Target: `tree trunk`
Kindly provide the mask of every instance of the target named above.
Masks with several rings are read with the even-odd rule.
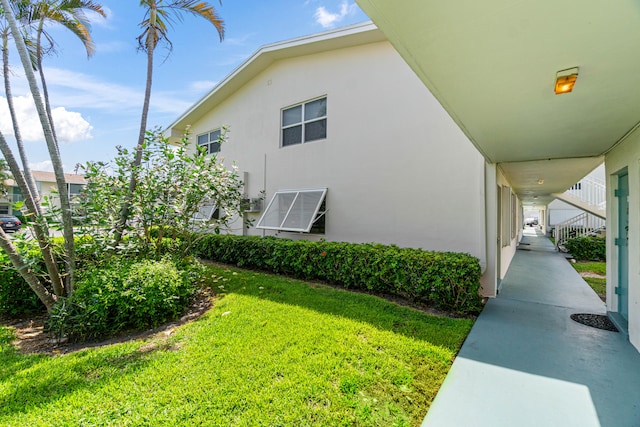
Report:
[[[25,280],[29,286],[36,294],[43,303],[50,314],[56,302],[56,297],[49,292],[30,268],[23,260],[12,243],[10,239],[4,231],[0,227],[0,247],[2,247],[7,254],[14,267]]]
[[[142,162],[143,147],[147,128],[147,121],[150,101],[153,73],[153,64],[155,45],[155,30],[151,27],[147,39],[147,69],[145,93],[137,145],[135,158],[132,167],[130,184],[127,193],[122,209],[120,219],[116,228],[115,246],[119,246],[126,223],[129,218],[133,197],[137,184],[138,170]]]
[[[45,105],[46,112],[51,126],[52,135],[57,147],[58,145],[57,137],[55,129],[55,125],[53,119],[49,101],[48,92],[47,86],[42,64],[42,59],[43,55],[41,42],[41,38],[43,30],[44,21],[44,17],[40,20],[37,34],[36,55],[37,65],[39,73]]]
[[[65,294],[58,266],[53,253],[49,238],[49,234],[46,222],[41,222],[42,217],[35,215],[33,226],[37,241],[42,253],[44,262],[55,294],[61,296]],[[0,133],[0,149],[8,165],[16,183],[25,196],[25,205],[29,211],[35,212],[35,202],[30,196],[26,182],[19,168],[19,166],[2,133]]]
[[[5,93],[12,122],[15,138],[22,164],[25,179],[27,183],[29,191],[28,193],[23,192],[26,196],[29,192],[35,204],[34,214],[41,215],[41,209],[39,193],[29,165],[27,159],[23,143],[13,102],[9,73],[9,60],[8,37],[8,32],[3,34],[2,46],[3,66]]]
[[[9,4],[9,0],[0,0],[4,10],[4,15],[9,24],[29,85],[39,117],[52,163],[59,193],[62,213],[63,232],[65,243],[65,263],[67,267],[67,279],[66,286],[67,294],[71,295],[75,281],[75,253],[70,203],[62,163],[56,141],[53,136],[51,124],[46,113],[25,43]]]

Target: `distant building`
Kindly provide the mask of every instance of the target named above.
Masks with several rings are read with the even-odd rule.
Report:
[[[33,176],[39,193],[42,199],[46,196],[54,196],[53,199],[59,206],[59,199],[56,194],[57,186],[54,172],[38,171],[32,171]],[[13,206],[16,203],[24,200],[22,192],[13,179],[5,181],[7,188],[7,198],[0,198],[0,214],[15,214],[20,211],[14,211]],[[65,174],[65,180],[67,184],[67,189],[71,200],[78,196],[87,182],[83,175],[72,174]]]

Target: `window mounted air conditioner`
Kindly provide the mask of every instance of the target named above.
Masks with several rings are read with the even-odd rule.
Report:
[[[262,199],[258,198],[245,198],[241,200],[241,207],[244,212],[251,213],[260,212],[262,207]]]

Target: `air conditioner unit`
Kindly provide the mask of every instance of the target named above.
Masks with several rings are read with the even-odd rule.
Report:
[[[258,198],[246,198],[241,200],[241,205],[240,203],[241,209],[245,212],[251,213],[254,212],[260,212],[262,207],[262,199]]]

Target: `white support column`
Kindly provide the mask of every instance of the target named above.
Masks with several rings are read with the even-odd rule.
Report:
[[[485,234],[486,256],[486,267],[481,279],[481,294],[486,297],[493,297],[497,296],[498,290],[498,264],[499,260],[498,233],[499,232],[497,224],[498,219],[497,204],[497,173],[496,164],[485,163]]]

